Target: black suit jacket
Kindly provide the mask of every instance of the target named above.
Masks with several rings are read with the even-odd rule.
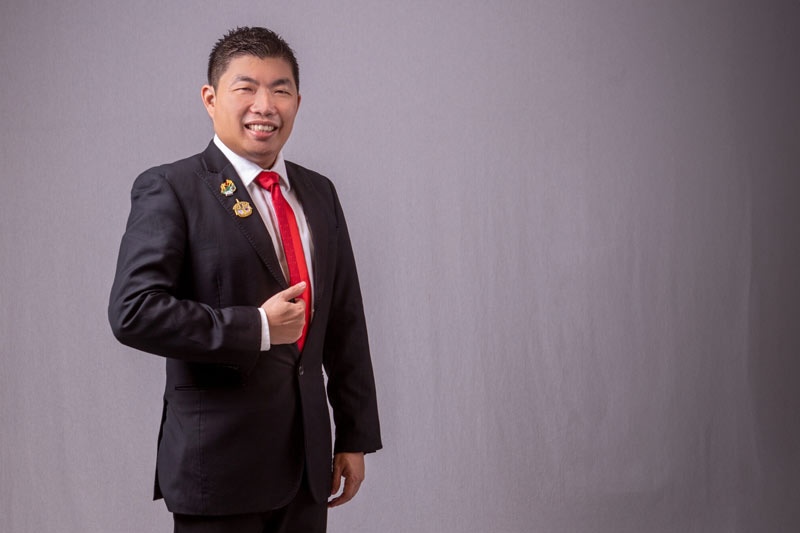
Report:
[[[122,241],[109,306],[109,319],[115,336],[126,345],[167,358],[164,408],[158,444],[155,498],[164,497],[169,511],[190,514],[230,514],[265,511],[284,505],[294,496],[306,469],[314,498],[321,502],[329,495],[331,468],[331,430],[327,399],[335,416],[335,452],[373,452],[381,447],[375,390],[360,289],[346,224],[334,186],[326,177],[287,161],[288,178],[304,209],[314,245],[314,312],[302,354],[295,345],[276,345],[260,353],[261,324],[257,306],[287,286],[268,233],[245,187],[229,162],[212,141],[203,153],[143,172],[133,184],[131,212]],[[232,207],[238,200],[249,202],[254,212],[244,219],[236,215]],[[230,197],[223,196],[219,184],[231,179],[238,190]],[[323,366],[328,377],[327,398],[323,376]]]

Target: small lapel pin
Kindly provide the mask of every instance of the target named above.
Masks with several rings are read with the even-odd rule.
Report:
[[[234,212],[238,217],[243,218],[249,217],[252,213],[252,208],[248,202],[236,199],[236,202],[233,207]]]
[[[222,183],[220,185],[220,191],[223,195],[227,197],[232,196],[237,189],[235,185],[231,179],[227,179]]]

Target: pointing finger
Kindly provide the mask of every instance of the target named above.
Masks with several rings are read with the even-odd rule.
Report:
[[[287,301],[289,301],[302,295],[306,287],[306,282],[302,281],[284,290],[280,293],[282,298]]]

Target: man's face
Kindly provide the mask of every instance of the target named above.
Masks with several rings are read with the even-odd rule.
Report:
[[[208,84],[202,88],[201,93],[204,104],[213,122],[215,132],[224,144],[237,154],[265,168],[270,168],[290,135],[301,99],[295,82],[290,64],[282,58],[260,58],[250,55],[233,57],[217,85],[217,90]]]

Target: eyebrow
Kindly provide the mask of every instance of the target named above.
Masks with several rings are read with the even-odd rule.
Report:
[[[270,88],[273,88],[281,86],[286,86],[293,87],[294,84],[292,82],[289,78],[282,78],[274,81],[270,84],[269,85]]]
[[[235,76],[231,83],[231,85],[232,85],[239,82],[245,82],[254,84],[258,84],[258,82],[254,79],[248,76],[242,75],[238,75],[236,76]]]

